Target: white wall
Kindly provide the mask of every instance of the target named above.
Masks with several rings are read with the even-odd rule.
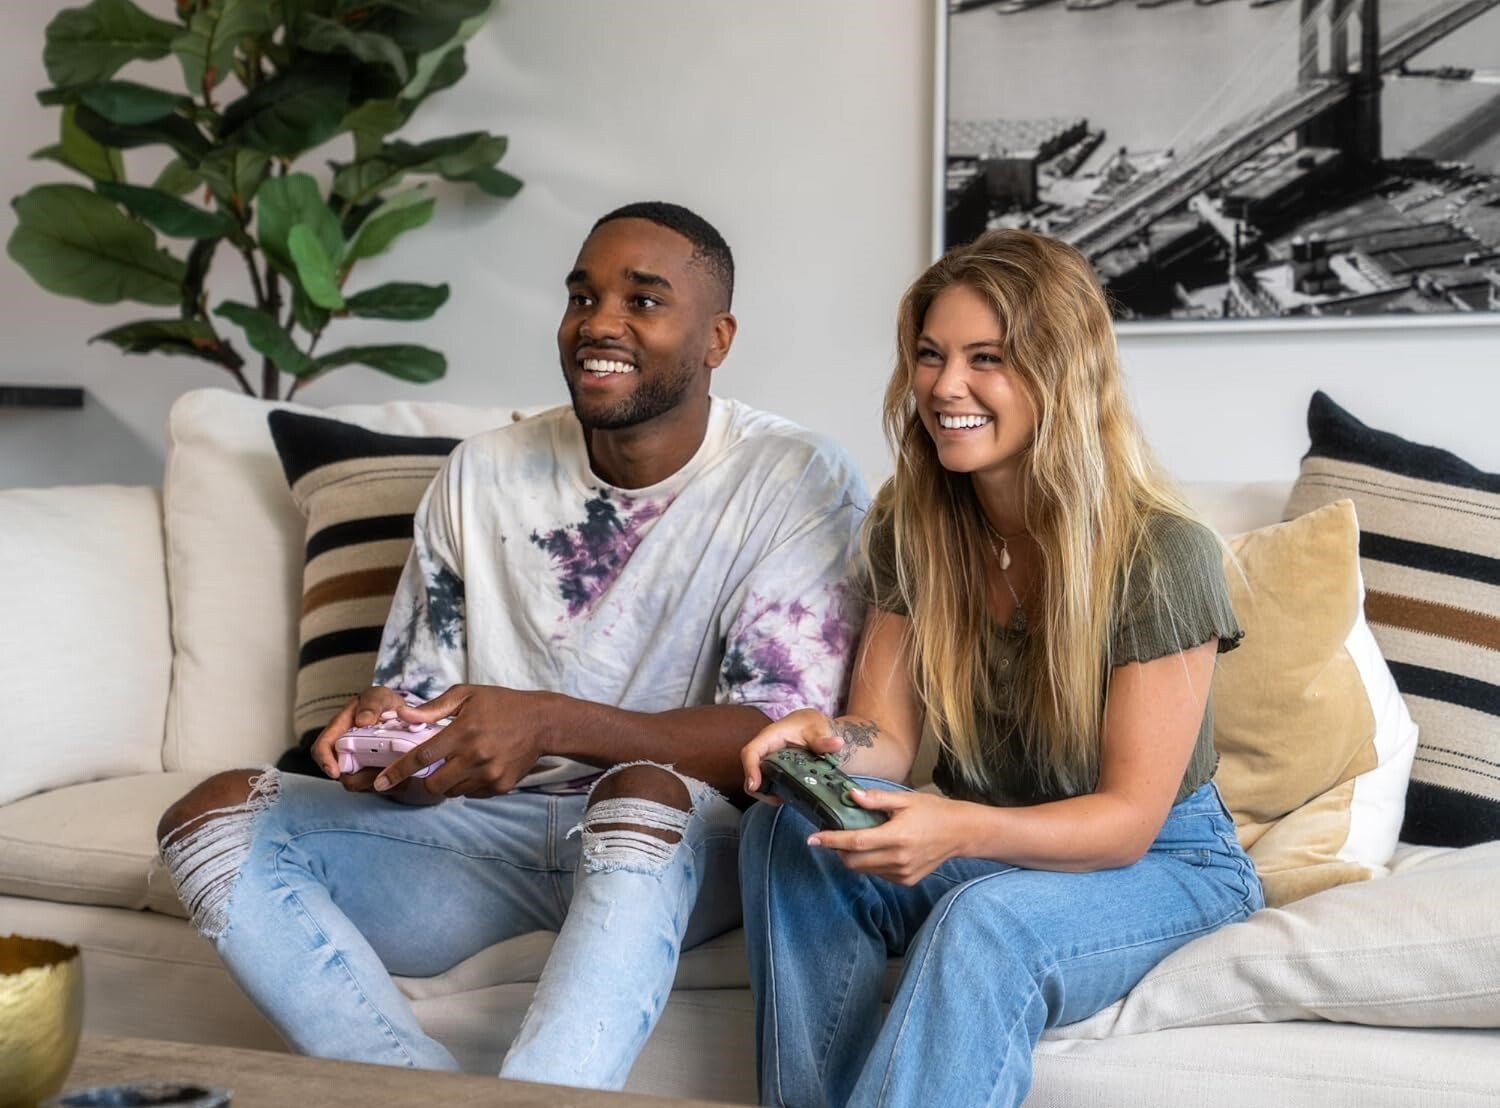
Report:
[[[891,364],[894,309],[903,287],[927,260],[932,53],[931,0],[501,0],[499,12],[470,48],[470,75],[414,121],[416,138],[484,127],[512,137],[505,167],[528,180],[523,194],[508,203],[443,192],[437,218],[355,281],[450,281],[454,297],[430,325],[340,324],[331,342],[426,341],[449,354],[450,375],[434,387],[407,386],[358,368],[344,369],[300,395],[313,404],[423,397],[461,402],[531,404],[564,399],[553,340],[563,277],[592,218],[623,201],[662,197],[694,206],[721,227],[737,254],[740,337],[717,389],[785,413],[842,440],[873,476],[887,468],[878,428],[879,393]],[[1467,329],[1126,336],[1122,341],[1137,407],[1169,467],[1187,479],[1290,478],[1305,444],[1303,417],[1309,392],[1321,386],[1368,422],[1447,446],[1488,469],[1500,470],[1500,326]],[[2,263],[0,382],[83,384],[91,395],[84,413],[0,413],[0,485],[159,480],[163,416],[174,395],[188,387],[229,382],[222,373],[181,358],[121,356],[111,348],[85,345],[86,337],[152,309],[95,307],[45,294],[6,258]],[[43,26],[64,3],[38,2],[8,12],[0,69],[9,114],[0,192],[9,197],[66,172],[24,155],[54,140],[55,111],[36,107],[31,95],[46,84],[40,61]],[[0,232],[8,237],[15,217],[4,208]]]

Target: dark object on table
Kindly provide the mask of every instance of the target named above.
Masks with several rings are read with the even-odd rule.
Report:
[[[139,1082],[124,1084],[92,1087],[68,1092],[46,1103],[45,1108],[227,1108],[231,1104],[232,1090],[187,1083],[165,1082]]]

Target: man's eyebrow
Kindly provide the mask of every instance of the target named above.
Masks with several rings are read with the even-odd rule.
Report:
[[[673,286],[668,279],[663,276],[645,271],[628,269],[624,272],[628,280],[635,284],[671,290]]]
[[[565,285],[571,285],[578,282],[586,281],[588,276],[586,271],[580,268],[570,272],[565,279]]]

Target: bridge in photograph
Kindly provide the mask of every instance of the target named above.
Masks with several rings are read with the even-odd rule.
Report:
[[[1307,127],[1359,96],[1379,98],[1378,82],[1361,83],[1360,72],[1304,76],[1299,85],[1244,119],[1225,128],[1160,171],[1121,192],[1103,210],[1090,214],[1058,233],[1092,259],[1115,249],[1212,183],[1294,130]],[[1369,69],[1381,74],[1395,70],[1422,51],[1499,4],[1500,0],[1445,0],[1395,31],[1378,49],[1377,64]],[[1373,30],[1377,0],[1364,0],[1364,16]],[[1374,115],[1374,147],[1378,151],[1378,114]],[[1334,1],[1342,14],[1353,0]],[[1316,57],[1316,43],[1310,51],[1304,42],[1304,56]],[[1342,33],[1344,19],[1337,15],[1336,33]],[[1341,54],[1341,44],[1336,43],[1335,58]],[[1370,110],[1378,113],[1378,101]]]

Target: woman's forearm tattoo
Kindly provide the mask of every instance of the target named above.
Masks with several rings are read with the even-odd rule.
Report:
[[[876,736],[880,731],[879,725],[871,720],[845,719],[835,719],[832,724],[832,733],[843,741],[843,745],[836,756],[840,764],[846,763],[859,748],[872,748]]]

